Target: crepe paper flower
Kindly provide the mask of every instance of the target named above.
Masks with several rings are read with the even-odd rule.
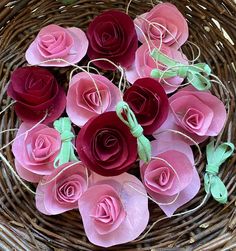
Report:
[[[54,167],[56,168],[61,165],[71,161],[78,161],[77,157],[75,156],[73,143],[71,142],[75,136],[71,130],[72,130],[70,119],[66,117],[63,117],[58,120],[54,121],[53,127],[60,133],[60,135],[62,143],[61,147],[60,152],[54,161]]]
[[[140,124],[138,124],[137,120],[134,113],[132,111],[127,103],[123,101],[122,101],[117,104],[116,111],[117,115],[122,122],[129,128],[131,133],[133,137],[137,138],[137,146],[138,154],[139,158],[145,162],[149,162],[151,158],[151,148],[150,141],[143,134],[143,129]]]
[[[189,145],[183,141],[179,140],[170,140],[164,135],[160,135],[157,139],[151,142],[152,148],[152,156],[158,159],[153,158],[148,164],[141,162],[140,167],[141,176],[145,187],[150,196],[158,203],[160,207],[168,217],[171,217],[177,209],[195,197],[200,188],[200,181],[198,173],[194,165],[194,159],[192,151]]]
[[[36,198],[35,196],[36,204],[36,208],[42,213],[48,215],[55,215],[60,214],[67,211],[78,208],[78,201],[82,194],[86,191],[87,187],[86,174],[86,167],[81,163],[69,162],[62,165],[53,171],[49,176],[44,176],[38,185],[36,191]]]
[[[139,123],[142,127],[144,131],[144,134],[149,135],[151,134],[161,126],[166,119],[168,115],[169,109],[169,105],[168,98],[163,88],[159,82],[151,78],[141,78],[136,80],[132,86],[125,91],[124,96],[124,101],[127,102],[130,107],[134,113]]]
[[[31,66],[33,67],[21,67],[13,71],[7,91],[7,94],[11,97],[16,101],[15,105],[14,105],[17,116],[25,122],[32,123],[39,122],[47,114],[46,119],[42,122],[46,124],[52,122],[57,119],[61,115],[64,110],[66,102],[66,97],[64,91],[58,84],[55,78],[48,70],[38,67]]]
[[[169,98],[170,107],[170,111],[167,119],[163,125],[154,133],[154,137],[160,132],[169,129],[177,130],[185,134],[190,137],[198,143],[200,143],[207,139],[208,136],[215,136],[219,134],[224,126],[227,117],[226,110],[222,101],[215,96],[208,92],[199,91],[192,87],[191,85],[180,90]],[[172,135],[172,138],[179,136]],[[193,144],[193,142],[189,142],[189,144]]]
[[[111,112],[106,112],[96,117],[90,119],[81,129],[78,134],[76,141],[76,146],[79,157],[84,164],[90,169],[95,172],[104,176],[113,176],[118,175],[126,171],[133,165],[136,160],[137,156],[137,141],[130,132],[129,128],[118,118],[116,112],[110,111]]]
[[[68,115],[73,123],[80,127],[82,127],[89,119],[102,113],[108,111],[114,111],[117,103],[121,100],[122,96],[122,92],[109,80],[106,77],[96,74],[82,72],[73,76],[70,83],[67,96],[67,101],[66,110]]]
[[[155,49],[151,52],[151,56],[159,62],[164,65],[167,66],[167,70],[163,71],[159,69],[153,69],[151,73],[151,77],[156,78],[167,78],[174,77],[178,76],[182,78],[187,78],[187,81],[195,87],[196,89],[201,90],[207,90],[211,88],[211,82],[209,78],[209,76],[211,73],[211,69],[208,64],[204,63],[200,63],[194,64],[189,65],[181,64],[172,59],[171,59],[157,49]]]
[[[104,12],[96,17],[94,19],[89,25],[87,32],[87,36],[89,41],[88,55],[90,59],[106,58],[116,64],[120,65],[125,68],[130,66],[133,62],[135,53],[138,47],[138,40],[133,21],[128,15],[120,11],[116,10],[110,10]],[[96,66],[104,70],[116,70],[116,67],[109,63],[103,60],[94,62]]]
[[[61,144],[61,140],[59,132],[54,129],[47,126],[43,124],[37,125],[34,129],[30,129],[35,125],[26,123],[22,123],[18,131],[15,139],[12,146],[12,151],[14,155],[15,159],[15,166],[18,173],[20,177],[28,181],[37,183],[43,175],[49,175],[54,169],[53,163],[60,150]]]
[[[177,50],[164,44],[160,45],[159,41],[150,41],[150,44],[145,43],[140,46],[137,50],[135,54],[135,60],[132,66],[126,70],[126,75],[127,79],[130,83],[134,83],[138,78],[151,77],[151,74],[154,69],[166,70],[166,66],[164,66],[156,61],[156,60],[152,58],[151,53],[154,48],[159,48],[162,53],[178,62],[182,63],[186,65],[188,64],[187,58]],[[160,82],[167,93],[170,93],[176,90],[181,83],[182,83],[184,79],[180,77],[176,76],[177,77],[166,78]]]
[[[88,47],[88,40],[85,34],[81,29],[74,27],[68,28],[64,28],[54,24],[52,24],[42,28],[35,39],[30,45],[26,52],[25,56],[28,63],[34,65],[39,64],[43,66],[50,66],[63,67],[80,62],[79,61],[86,55]],[[66,61],[54,60],[51,59],[62,59]],[[43,62],[48,61],[49,62]]]
[[[155,40],[163,42],[162,43],[177,49],[179,48],[187,41],[189,34],[187,21],[177,8],[173,4],[167,3],[162,3],[157,5],[152,9],[150,11],[143,14],[137,17],[134,21],[136,28],[135,26],[137,32],[139,41],[143,43],[148,39]]]
[[[134,176],[128,173],[124,173],[118,176],[108,178],[93,174],[90,177],[91,185],[85,193],[79,198],[79,209],[82,219],[86,234],[90,242],[101,247],[108,247],[128,242],[133,240],[139,236],[143,232],[147,225],[149,220],[148,201],[145,189],[141,182]]]
[[[223,143],[218,146],[214,146],[214,140],[207,145],[206,151],[207,159],[206,172],[204,176],[204,184],[206,193],[211,194],[215,200],[219,202],[220,203],[224,204],[227,202],[228,192],[226,187],[219,176],[218,175],[220,166],[233,154],[234,150],[234,144],[227,142]]]

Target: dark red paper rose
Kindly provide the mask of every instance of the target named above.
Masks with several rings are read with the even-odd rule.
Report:
[[[91,118],[81,129],[77,137],[76,144],[77,151],[79,156],[81,160],[88,168],[101,175],[106,176],[113,176],[118,175],[128,170],[137,159],[137,139],[132,136],[130,132],[128,127],[120,120],[115,112],[111,111],[112,112],[106,112],[94,118]]]
[[[135,114],[137,119],[139,123],[144,129],[144,134],[150,135],[158,128],[163,124],[167,117],[169,110],[169,105],[168,98],[162,86],[158,81],[151,78],[141,78],[136,80],[132,86],[125,91],[124,96],[124,101],[126,101]]]
[[[52,74],[48,70],[38,67],[22,67],[17,69],[12,73],[9,86],[7,92],[10,97],[17,101],[15,105],[15,111],[19,118],[26,122],[34,123],[40,121],[45,115],[47,110],[48,115],[43,123],[48,123],[53,121],[57,119],[62,113],[65,107],[66,101],[66,97],[64,92],[62,88],[58,84],[56,80]]]
[[[133,21],[128,15],[122,12],[115,10],[110,10],[101,14],[94,19],[89,25],[87,32],[87,36],[89,40],[88,57],[89,55],[90,59],[104,58],[108,59],[115,63],[124,67],[129,67],[133,63],[136,51],[138,47],[138,41]],[[115,67],[111,64],[105,61],[97,61],[93,63],[102,69],[109,70],[115,70]]]

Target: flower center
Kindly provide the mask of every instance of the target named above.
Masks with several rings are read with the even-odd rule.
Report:
[[[193,108],[189,108],[185,114],[183,118],[183,121],[186,126],[190,129],[200,129],[202,127],[204,120],[204,115],[199,111]]]

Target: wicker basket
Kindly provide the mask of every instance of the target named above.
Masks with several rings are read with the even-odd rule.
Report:
[[[36,210],[33,196],[23,188],[5,164],[1,161],[0,172],[0,250],[105,250],[94,246],[87,240],[78,211],[73,211],[57,216],[44,216]],[[0,0],[0,92],[1,108],[6,107],[11,101],[6,95],[6,89],[11,71],[25,63],[24,54],[27,48],[38,32],[44,26],[53,23],[65,26],[77,26],[85,30],[91,20],[102,11],[111,8],[125,10],[128,3],[126,0],[80,0],[75,4],[64,6],[60,1],[52,0]],[[152,230],[143,240],[122,245],[107,250],[179,250],[183,247],[183,250],[236,250],[236,211],[235,207],[236,195],[236,155],[221,168],[221,176],[229,191],[229,201],[224,207],[210,198],[205,206],[193,213],[163,221],[158,224]],[[218,136],[218,140],[230,140],[236,143],[236,114],[235,107],[236,85],[236,45],[236,5],[234,0],[177,0],[173,2],[188,20],[190,31],[190,36],[189,40],[197,44],[201,50],[201,60],[207,62],[212,68],[215,74],[223,81],[230,93],[230,103],[229,118],[223,133]],[[19,126],[17,119],[11,106],[0,118],[0,131]],[[133,0],[129,9],[129,14],[133,17],[146,11],[151,8],[153,3],[146,0]],[[193,208],[200,204],[205,194],[203,187],[197,197],[178,211],[182,211]],[[150,224],[164,215],[155,205],[150,204],[151,215]],[[15,132],[0,133],[0,142],[2,146],[13,139]],[[212,89],[213,93],[226,103],[225,91],[215,84]],[[13,158],[10,145],[2,152],[13,166]],[[205,156],[198,167],[201,178],[205,165]],[[184,51],[191,59],[191,49],[185,45]],[[205,151],[205,144],[200,147]],[[66,75],[64,68],[61,73]]]

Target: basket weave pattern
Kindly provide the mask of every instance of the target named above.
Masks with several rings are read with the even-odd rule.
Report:
[[[45,216],[39,213],[35,207],[34,196],[25,190],[3,162],[0,162],[0,250],[29,250],[105,250],[94,246],[87,240],[79,214],[76,210],[57,216]],[[81,0],[74,4],[65,6],[55,0],[21,0],[15,1],[1,0],[0,5],[0,100],[2,109],[11,102],[6,93],[6,89],[12,70],[26,63],[24,55],[27,48],[42,27],[52,23],[64,26],[76,26],[85,30],[91,20],[105,9],[119,9],[125,11],[128,2],[124,0]],[[229,202],[223,206],[210,199],[205,206],[193,213],[163,221],[158,224],[152,230],[143,240],[126,244],[108,249],[109,250],[161,250],[176,250],[183,247],[189,250],[230,250],[236,248],[236,210],[235,206],[236,198],[236,154],[231,159],[221,167],[220,174],[229,191]],[[222,134],[218,136],[217,140],[236,142],[236,113],[235,108],[236,86],[236,32],[235,28],[236,22],[236,5],[233,0],[179,0],[169,2],[174,3],[187,19],[189,24],[190,34],[189,40],[199,46],[201,50],[200,60],[209,64],[214,72],[223,82],[230,93],[230,104],[229,117],[225,128]],[[2,131],[12,128],[17,128],[19,123],[12,107],[0,116],[0,130]],[[129,15],[133,18],[137,15],[143,13],[152,7],[151,2],[144,0],[133,0],[130,6]],[[203,187],[196,198],[178,211],[182,211],[193,208],[200,204],[205,194]],[[150,202],[150,211],[151,215],[150,224],[164,215],[155,205]],[[227,103],[227,97],[223,88],[214,84],[211,91],[224,102]],[[15,132],[0,133],[0,146],[4,145],[14,138]],[[60,81],[65,87],[70,70],[67,69],[53,70],[62,77]],[[13,167],[14,161],[10,145],[2,152]],[[206,163],[204,155],[201,164],[197,166],[201,179]],[[184,51],[190,59],[192,54],[189,46],[185,46]],[[205,151],[204,143],[200,148]]]

